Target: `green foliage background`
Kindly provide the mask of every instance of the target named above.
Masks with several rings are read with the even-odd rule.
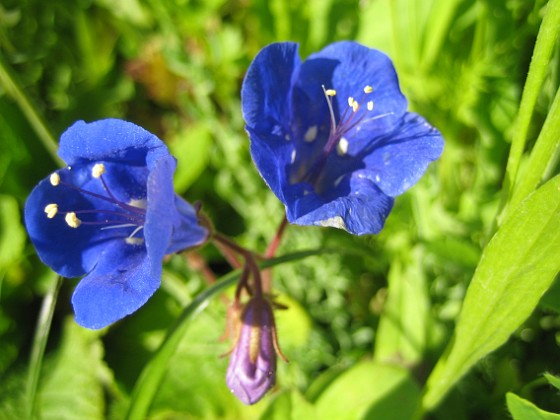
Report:
[[[379,419],[558,418],[558,379],[560,287],[554,280],[560,268],[560,206],[559,149],[560,1],[531,0],[77,0],[1,0],[0,11],[0,419],[103,419],[138,418],[133,408],[145,404],[150,419],[205,418],[374,418]],[[444,155],[411,190],[399,198],[382,234],[358,239],[338,230],[289,226],[278,255],[309,249],[320,250],[307,258],[278,263],[273,270],[275,289],[288,310],[276,312],[280,342],[290,364],[279,363],[278,387],[254,407],[245,407],[229,393],[225,383],[228,343],[221,341],[232,277],[186,316],[180,315],[208,286],[192,260],[176,255],[166,262],[162,287],[140,311],[104,331],[91,332],[74,324],[69,299],[77,280],[62,281],[48,339],[40,340],[48,328],[39,322],[41,306],[56,291],[57,276],[41,264],[25,234],[21,214],[26,198],[35,184],[58,166],[55,140],[73,121],[117,117],[137,123],[164,139],[177,159],[176,190],[192,202],[200,200],[219,231],[262,253],[283,217],[283,207],[263,183],[251,162],[241,114],[239,92],[245,70],[260,49],[273,41],[299,41],[304,56],[340,39],[352,39],[390,54],[411,107],[441,130],[446,141]],[[153,356],[177,318],[181,335],[167,360]],[[139,400],[147,365],[164,375],[154,389],[153,400]],[[197,253],[219,276],[228,272],[227,265],[210,245]]]

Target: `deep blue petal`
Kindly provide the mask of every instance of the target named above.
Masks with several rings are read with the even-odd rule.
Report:
[[[356,235],[372,234],[377,233],[382,229],[394,203],[394,199],[386,195],[371,181],[357,171],[346,180],[331,190],[326,198],[313,193],[296,194],[297,198],[288,206],[287,217],[290,222],[297,224],[335,227]]]
[[[130,314],[138,309],[150,298],[160,285],[161,271],[161,260],[154,261],[148,258],[145,247],[141,246],[128,245],[123,241],[113,241],[103,248],[98,258],[98,263],[90,273],[80,281],[73,294],[72,301],[77,323],[87,328],[96,329],[102,328]]]
[[[58,155],[69,165],[72,165],[98,161],[110,161],[135,165],[145,165],[155,159],[169,154],[163,142],[153,134],[132,123],[116,119],[107,119],[87,123],[80,121],[76,122],[61,135]]]
[[[366,165],[368,178],[376,183],[384,193],[390,196],[396,196],[401,194],[417,182],[424,173],[431,162],[439,158],[443,150],[444,143],[441,134],[426,122],[424,118],[414,113],[409,113],[402,119],[402,125],[398,127],[395,133],[389,136],[380,144],[370,150],[363,151],[365,154],[364,161]]]
[[[283,130],[282,135],[289,133],[288,119],[291,113],[289,100],[294,77],[301,61],[298,55],[298,44],[286,42],[272,44],[262,49],[252,62],[246,74],[241,90],[242,106],[243,115],[248,126],[259,131],[272,132],[276,130],[279,134]]]
[[[208,238],[208,230],[198,224],[198,218],[194,208],[179,196],[175,196],[175,207],[177,212],[172,229],[172,235],[170,243],[165,253],[169,254],[200,245]]]
[[[250,149],[253,160],[265,182],[281,201],[285,202],[283,192],[283,188],[287,183],[287,168],[289,156],[294,147],[293,142],[289,142],[277,135],[264,132],[258,132],[247,126],[247,131],[251,140]]]
[[[310,125],[322,121],[322,125],[331,121],[326,109],[326,101],[321,85],[335,89],[337,93],[333,98],[333,102],[337,123],[339,123],[343,115],[349,116],[351,114],[348,103],[349,96],[361,103],[359,115],[366,115],[359,126],[348,134],[349,140],[358,141],[363,137],[370,138],[372,132],[380,132],[391,131],[397,125],[407,109],[407,100],[401,93],[396,72],[390,59],[381,52],[350,41],[342,41],[328,46],[319,52],[309,56],[302,64],[296,84],[298,91],[305,92],[305,95],[301,94],[294,100],[294,119],[296,126],[308,120]],[[367,101],[374,101],[374,110],[367,112]],[[363,90],[368,84],[374,91],[366,95]],[[324,118],[319,121],[317,114]]]
[[[175,163],[174,159],[164,158],[158,161],[154,168],[150,173],[147,183],[147,198],[148,204],[144,229],[144,234],[148,254],[151,260],[161,262],[170,243],[174,219],[176,217],[174,206],[175,194],[173,188],[173,175],[175,168]]]
[[[95,208],[90,200],[79,193],[52,186],[48,178],[41,181],[33,190],[27,200],[24,213],[26,228],[41,260],[59,274],[65,277],[76,277],[84,274],[94,266],[85,265],[82,256],[84,249],[92,246],[91,239],[99,229],[89,226],[83,226],[83,229],[74,229],[65,224],[64,217],[58,216],[52,219],[48,219],[44,211],[45,206],[52,203],[61,203],[65,207],[71,208],[90,209]],[[74,178],[80,178],[88,168],[77,168],[70,173],[66,171],[58,171],[65,180],[70,180]]]

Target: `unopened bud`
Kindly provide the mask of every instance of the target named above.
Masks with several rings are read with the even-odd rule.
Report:
[[[271,305],[263,298],[252,298],[247,304],[242,314],[238,338],[230,357],[226,380],[229,389],[244,403],[249,405],[255,403],[261,399],[271,387],[275,386],[276,374],[275,326]]]

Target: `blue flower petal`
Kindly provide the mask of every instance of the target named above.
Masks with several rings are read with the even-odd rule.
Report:
[[[129,122],[117,119],[106,119],[87,123],[78,120],[61,135],[58,155],[70,166],[93,161],[110,161],[135,165],[146,165],[150,161],[162,156],[168,156],[169,152],[161,140],[151,133],[141,127]]]
[[[196,213],[192,207],[173,192],[173,176],[176,163],[161,140],[134,124],[118,120],[104,120],[88,124],[81,122],[76,123],[63,134],[59,153],[71,166],[56,172],[54,186],[50,177],[40,182],[28,198],[25,209],[26,226],[40,258],[56,272],[67,277],[75,277],[87,274],[77,287],[73,299],[78,323],[90,328],[101,328],[138,309],[159,287],[164,254],[202,244],[208,237],[207,229],[199,225]]]
[[[298,55],[298,44],[286,42],[272,44],[265,48],[255,57],[246,74],[241,91],[243,115],[249,126],[254,127],[259,130],[280,132],[289,128],[287,123],[290,112],[290,105],[288,101],[288,96],[293,82],[294,72],[300,64],[300,59]],[[277,69],[281,71],[271,72],[269,69]],[[281,134],[288,134],[289,130]]]
[[[288,205],[287,218],[292,223],[302,225],[310,225],[334,227],[345,230],[355,235],[374,234],[381,231],[394,203],[394,199],[386,195],[370,180],[362,172],[358,171],[331,190],[326,198],[312,192],[299,195],[293,202]]]
[[[93,271],[81,280],[74,292],[72,299],[76,322],[85,327],[92,329],[102,328],[130,314],[138,309],[150,298],[160,285],[161,271],[161,260],[154,261],[149,258],[144,247],[127,245],[123,242],[113,241],[104,248]]]
[[[244,81],[242,98],[246,128],[251,141],[251,155],[261,175],[267,184],[286,207],[287,218],[291,223],[339,227],[358,235],[379,232],[393,205],[393,198],[415,184],[431,162],[439,157],[444,146],[441,134],[418,115],[407,112],[407,101],[400,90],[396,73],[391,61],[385,54],[353,42],[343,41],[331,45],[301,62],[291,56],[298,53],[293,43],[276,44],[266,47],[255,58]]]
[[[414,113],[408,113],[403,119],[402,124],[395,135],[389,137],[387,141],[365,154],[364,160],[367,168],[368,178],[375,182],[386,195],[395,196],[403,193],[417,182],[425,172],[429,164],[440,157],[443,150],[444,143],[441,135],[437,130],[427,123],[425,119]]]

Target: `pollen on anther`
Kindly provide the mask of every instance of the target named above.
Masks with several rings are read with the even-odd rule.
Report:
[[[100,163],[98,163],[94,165],[92,169],[92,174],[93,178],[99,178],[106,172],[104,164]]]
[[[51,185],[55,186],[59,185],[60,181],[60,176],[58,173],[54,172],[55,173],[52,173],[49,179],[51,184]]]
[[[373,101],[368,101],[367,106],[368,111],[372,111],[374,106],[374,105]]]
[[[353,110],[353,112],[356,112],[359,108],[359,104],[353,97],[349,97],[348,100],[348,104]]]
[[[52,203],[45,206],[44,211],[47,215],[48,218],[51,219],[55,217],[55,216],[58,212],[58,205],[54,203]]]
[[[364,93],[368,94],[372,92],[373,90],[372,86],[368,85],[366,85],[363,90],[364,92]]]
[[[334,89],[327,89],[326,91],[325,89],[325,94],[330,97],[336,96],[336,90]]]
[[[305,134],[304,135],[304,140],[307,142],[313,142],[315,139],[317,135],[318,131],[318,127],[315,125],[310,127],[309,127]]]
[[[337,153],[339,156],[343,156],[347,154],[349,143],[347,139],[343,137],[341,137],[337,145]]]
[[[75,212],[70,212],[66,214],[65,219],[65,220],[68,225],[69,226],[73,228],[77,228],[80,226],[81,222],[81,220],[77,217]]]

